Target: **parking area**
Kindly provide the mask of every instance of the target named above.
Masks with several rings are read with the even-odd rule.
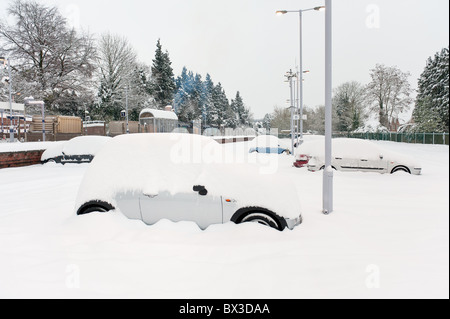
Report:
[[[292,157],[279,156],[276,173],[294,181],[302,204],[304,223],[295,229],[281,232],[253,223],[237,225],[231,223],[211,226],[203,231],[191,222],[173,223],[165,219],[152,226],[125,218],[119,211],[103,214],[75,215],[75,198],[84,173],[89,164],[73,165],[50,164],[0,170],[0,298],[18,297],[187,298],[363,298],[409,297],[413,298],[448,297],[449,229],[449,167],[448,146],[414,145],[379,142],[384,146],[416,157],[423,165],[423,176],[412,176],[407,174],[385,175],[374,173],[351,173],[335,172],[335,212],[327,217],[321,214],[322,174],[292,167]],[[272,189],[273,196],[284,189]]]

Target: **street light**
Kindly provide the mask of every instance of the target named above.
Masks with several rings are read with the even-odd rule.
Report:
[[[10,142],[13,143],[14,141],[14,133],[12,121],[13,116],[12,105],[12,80],[11,71],[10,60],[9,58],[1,57],[0,58],[0,62],[3,62],[3,65],[6,66],[6,61],[8,65],[8,72],[9,94],[10,114]]]
[[[289,13],[298,13],[299,17],[300,45],[300,54],[299,69],[300,67],[299,73],[300,77],[298,80],[299,87],[300,111],[300,143],[304,142],[303,141],[303,77],[304,71],[303,73],[302,52],[303,47],[302,34],[302,18],[303,12],[312,11],[321,11],[325,10],[325,6],[317,6],[317,7],[301,10],[282,10],[276,11],[276,15],[283,15]]]
[[[325,168],[323,172],[323,214],[329,214],[333,212],[333,170],[331,165],[332,149],[332,0],[326,0],[325,34]]]

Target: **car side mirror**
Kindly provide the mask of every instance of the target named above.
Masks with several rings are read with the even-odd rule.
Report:
[[[205,196],[209,193],[208,192],[205,187],[200,185],[197,185],[193,187],[193,191],[196,192],[198,192],[200,196]]]

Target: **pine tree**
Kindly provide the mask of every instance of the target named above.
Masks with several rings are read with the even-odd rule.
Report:
[[[264,117],[263,122],[263,128],[265,128],[267,132],[268,131],[271,129],[271,125],[272,117],[270,114],[266,114]]]
[[[157,42],[157,47],[153,61],[152,72],[152,93],[155,99],[158,108],[162,109],[162,108],[173,103],[174,95],[176,87],[174,77],[173,70],[171,66],[171,63],[168,52],[162,52],[162,46],[159,38]]]
[[[415,130],[425,132],[449,132],[449,49],[445,48],[435,54],[434,58],[429,58],[426,66],[418,81],[418,93],[415,108],[413,112],[413,117],[416,125]]]
[[[201,114],[201,107],[202,85],[201,77],[198,75],[194,75],[192,71],[187,71],[186,67],[184,67],[181,76],[178,77],[176,81],[177,87],[177,92],[174,99],[174,107],[179,119],[181,122],[190,123],[195,120],[199,118]]]
[[[227,126],[231,121],[229,108],[230,110],[229,102],[224,91],[220,82],[214,87],[212,96],[213,108],[213,118],[212,122],[216,127]]]
[[[202,115],[204,119],[203,121],[205,126],[212,126],[217,115],[217,114],[213,99],[214,90],[215,86],[210,75],[207,74],[203,83],[203,96]]]

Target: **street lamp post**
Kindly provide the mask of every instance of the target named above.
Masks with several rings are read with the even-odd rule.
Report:
[[[329,214],[333,212],[333,171],[331,163],[332,151],[332,0],[326,0],[325,34],[325,168],[323,174],[323,214]]]
[[[126,87],[126,133],[129,134],[129,125],[128,108],[128,84]]]
[[[8,67],[8,77],[9,91],[9,95],[10,115],[10,141],[11,143],[14,142],[14,136],[13,121],[12,100],[12,82],[11,69],[10,60],[9,58],[1,57],[0,56],[0,61],[4,61],[3,62],[7,61]]]
[[[304,142],[303,141],[303,73],[304,75],[302,58],[303,44],[302,35],[303,31],[302,22],[303,16],[303,12],[311,11],[315,10],[316,11],[321,11],[326,8],[324,6],[320,6],[316,7],[302,10],[282,10],[276,11],[276,15],[283,15],[289,13],[299,13],[299,21],[300,43],[300,50],[299,69],[300,67],[299,74],[300,76],[298,80],[299,88],[299,97],[300,103],[299,101],[300,121],[300,143]]]

